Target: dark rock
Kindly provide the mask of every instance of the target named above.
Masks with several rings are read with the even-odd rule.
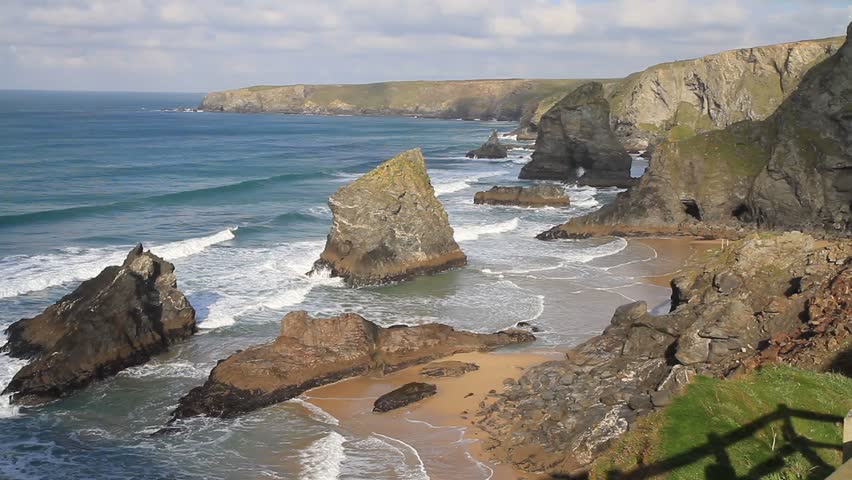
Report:
[[[466,258],[453,237],[453,230],[449,223],[447,214],[432,188],[423,157],[419,149],[404,152],[380,165],[350,184],[339,189],[329,200],[333,221],[325,248],[313,270],[330,269],[333,276],[342,276],[349,285],[367,285],[403,280],[419,274],[429,274],[465,265]]]
[[[435,362],[431,363],[420,370],[420,375],[432,377],[457,377],[469,372],[479,370],[479,366],[477,364],[458,361],[446,361],[442,362]]]
[[[502,159],[506,158],[508,152],[506,147],[500,144],[498,135],[496,130],[493,130],[491,135],[487,141],[479,148],[474,150],[469,151],[466,155],[469,158]]]
[[[630,180],[631,158],[611,130],[609,105],[604,96],[602,84],[591,82],[579,87],[562,99],[542,117],[532,160],[521,169],[520,179],[545,179],[549,180],[595,182],[596,186],[607,186]]]
[[[720,293],[726,294],[730,294],[742,286],[742,279],[728,272],[721,272],[713,278],[713,283]]]
[[[490,190],[482,192],[477,192],[474,197],[474,204],[505,205],[531,207],[539,207],[550,206],[559,207],[570,205],[569,197],[561,186],[549,184],[542,184],[530,187],[510,187],[494,186]]]
[[[524,321],[523,321],[516,323],[515,327],[521,329],[530,331],[534,333],[538,333],[542,331],[540,327],[533,325],[528,322]]]
[[[411,382],[379,397],[374,403],[373,412],[382,413],[403,407],[434,395],[437,393],[437,387],[433,384],[418,382]]]
[[[282,319],[280,336],[271,343],[251,348],[230,356],[216,366],[203,386],[194,388],[180,400],[172,420],[194,416],[232,417],[290,399],[312,388],[373,371],[387,373],[455,354],[487,350],[510,344],[532,341],[534,337],[527,332],[512,330],[491,334],[479,334],[457,331],[447,325],[427,324],[409,327],[382,328],[356,314],[349,313],[329,318],[312,318],[304,311],[290,312]]]
[[[178,290],[173,265],[143,249],[140,244],[133,248],[122,265],[108,267],[94,278],[83,282],[73,291],[35,317],[14,322],[7,330],[8,342],[3,348],[13,357],[31,359],[29,363],[16,374],[2,394],[12,394],[12,403],[31,405],[43,403],[64,396],[93,382],[113,375],[126,368],[144,363],[153,356],[168,350],[170,345],[188,338],[196,331],[195,312],[183,294]]]

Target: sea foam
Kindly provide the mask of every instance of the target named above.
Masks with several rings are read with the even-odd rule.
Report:
[[[481,225],[470,225],[454,227],[455,232],[454,237],[457,242],[460,242],[476,240],[483,235],[503,233],[517,229],[520,222],[518,217],[507,221],[493,224]]]
[[[300,459],[302,466],[302,474],[301,478],[304,480],[335,480],[340,477],[342,464],[346,457],[344,444],[346,440],[342,435],[336,432],[332,431],[325,436],[315,441],[305,449],[300,452]]]

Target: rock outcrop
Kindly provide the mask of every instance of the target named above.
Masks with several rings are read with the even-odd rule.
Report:
[[[282,319],[280,336],[271,343],[240,351],[219,362],[204,385],[193,389],[181,399],[172,420],[195,416],[232,417],[293,398],[309,389],[347,378],[372,372],[386,373],[459,353],[487,350],[510,344],[532,341],[534,337],[526,332],[513,330],[491,334],[479,334],[456,331],[447,325],[429,324],[410,327],[404,326],[380,327],[356,314],[349,313],[329,318],[312,318],[304,311],[290,312]]]
[[[403,280],[419,274],[429,274],[465,265],[466,257],[454,239],[454,233],[442,204],[436,197],[427,172],[424,159],[418,148],[397,155],[351,183],[339,189],[329,200],[333,221],[325,248],[315,266],[315,270],[329,268],[334,276],[343,277],[349,285],[367,285]]]
[[[489,191],[476,192],[474,198],[474,204],[501,205],[532,207],[543,207],[548,206],[561,207],[568,206],[570,202],[569,197],[561,186],[550,184],[541,184],[530,187],[512,187],[494,186]]]
[[[725,129],[706,133],[680,141],[665,141],[657,146],[647,171],[636,187],[618,197],[615,202],[588,216],[576,219],[545,234],[544,238],[579,236],[613,233],[693,232],[706,229],[708,225],[736,229],[744,225],[773,228],[824,230],[848,235],[852,227],[852,109],[852,44],[847,41],[835,54],[809,71],[798,87],[768,119],[758,122],[740,122]]]
[[[631,183],[630,171],[632,159],[612,132],[609,121],[610,115],[608,102],[604,97],[602,84],[591,82],[579,87],[559,101],[541,119],[532,160],[522,168],[519,177],[523,179],[539,179],[572,182],[593,182],[597,185],[610,185],[619,186]]]
[[[438,392],[436,385],[422,382],[411,382],[381,396],[374,402],[373,412],[378,413],[382,413],[401,408],[434,395]]]
[[[507,379],[508,388],[480,412],[478,423],[491,437],[482,445],[500,460],[507,460],[524,470],[558,475],[575,473],[590,463],[611,441],[623,433],[637,417],[667,405],[674,394],[697,374],[725,377],[741,371],[772,339],[806,326],[816,311],[809,308],[829,290],[840,294],[843,271],[848,269],[852,245],[849,241],[821,248],[811,236],[793,232],[777,236],[753,235],[726,248],[694,259],[681,277],[673,281],[676,308],[666,316],[649,315],[644,301],[618,307],[606,331],[568,352],[566,360],[550,362],[534,367],[516,382]],[[833,301],[819,301],[820,311],[841,312],[848,308]]]
[[[434,362],[422,368],[419,373],[423,376],[432,377],[458,377],[463,375],[466,373],[479,370],[479,366],[473,363],[457,361],[444,361],[442,362]]]
[[[173,265],[149,252],[144,252],[141,243],[131,251],[122,265],[108,267],[94,278],[81,283],[79,287],[37,316],[16,322],[7,329],[8,343],[2,348],[12,356],[32,360],[14,376],[2,395],[12,394],[12,402],[25,405],[39,404],[62,397],[95,381],[113,375],[126,368],[144,363],[154,355],[166,351],[171,344],[186,339],[196,331],[195,312],[185,297],[177,288]]]
[[[466,155],[467,158],[503,159],[507,157],[508,153],[508,149],[504,146],[500,144],[499,138],[496,130],[493,130],[489,138],[480,148],[469,151]]]

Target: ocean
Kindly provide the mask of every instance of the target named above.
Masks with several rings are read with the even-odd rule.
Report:
[[[543,242],[533,235],[613,200],[620,190],[570,186],[571,207],[535,209],[473,205],[473,193],[497,185],[527,185],[516,177],[532,153],[531,145],[511,151],[508,160],[467,160],[463,153],[483,143],[494,128],[506,137],[516,123],[412,118],[206,113],[180,110],[200,104],[201,94],[0,91],[0,328],[35,315],[108,265],[118,264],[137,241],[175,264],[178,283],[197,311],[200,334],[145,365],[132,368],[62,400],[39,408],[18,409],[0,398],[0,478],[233,478],[340,479],[429,478],[430,467],[410,444],[387,436],[349,433],[332,416],[298,399],[233,420],[195,419],[181,435],[151,437],[167,420],[179,397],[204,381],[215,362],[244,347],[273,340],[283,314],[297,309],[323,316],[352,310],[381,325],[441,322],[463,329],[489,333],[526,321],[542,329],[535,344],[517,348],[545,350],[571,345],[600,332],[608,323],[614,305],[644,297],[662,309],[669,292],[625,273],[624,266],[657,258],[654,250],[619,238]],[[332,219],[326,200],[338,188],[399,152],[413,147],[422,147],[434,189],[446,208],[457,240],[469,259],[468,267],[389,286],[350,289],[334,278],[306,276],[322,249]],[[25,362],[0,356],[0,388]],[[646,164],[634,161],[634,175],[640,176]]]

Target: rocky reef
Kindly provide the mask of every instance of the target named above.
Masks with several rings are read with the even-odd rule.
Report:
[[[454,239],[446,211],[436,197],[427,172],[424,158],[418,148],[397,155],[351,183],[339,189],[328,201],[334,220],[325,247],[313,270],[329,268],[334,276],[343,277],[348,284],[357,286],[403,280],[418,274],[433,273],[465,265],[466,257]]]
[[[579,218],[543,234],[539,238],[552,238],[606,234],[679,233],[705,233],[717,227],[735,230],[745,225],[763,228],[823,230],[847,235],[852,227],[852,111],[852,44],[847,41],[835,54],[810,70],[802,79],[798,87],[770,117],[763,121],[747,121],[680,141],[668,140],[657,146],[647,171],[636,187],[620,195],[615,202],[588,216]]]
[[[164,352],[173,344],[189,337],[196,331],[195,312],[183,294],[178,290],[173,265],[149,252],[144,252],[141,244],[132,249],[121,266],[109,266],[94,278],[83,282],[73,291],[35,317],[14,322],[7,330],[8,342],[3,348],[10,356],[32,360],[14,376],[2,395],[12,394],[12,402],[25,405],[39,404],[62,397],[95,381],[113,375],[126,368],[144,363],[154,355]]]
[[[467,153],[465,157],[472,158],[499,159],[508,157],[508,149],[504,146],[500,144],[496,129],[493,131],[489,138],[482,146],[477,149],[472,150]]]
[[[848,310],[848,291],[843,291],[852,253],[852,243],[846,241],[822,247],[810,236],[795,232],[778,235],[753,235],[694,261],[673,283],[673,312],[660,316],[650,315],[643,301],[619,307],[606,331],[571,350],[565,359],[533,367],[518,381],[506,380],[507,388],[492,405],[482,404],[477,424],[491,436],[483,446],[500,460],[507,460],[525,471],[562,475],[578,473],[639,417],[668,404],[674,394],[698,374],[726,377],[745,370],[772,344],[770,339],[831,322],[821,320]]]
[[[530,187],[512,187],[494,186],[489,191],[476,192],[474,198],[474,204],[503,205],[531,207],[543,207],[548,206],[561,207],[568,206],[570,202],[569,198],[562,187],[552,184],[541,184]]]
[[[443,357],[459,353],[487,350],[510,344],[533,341],[534,337],[529,333],[513,330],[491,334],[480,334],[456,331],[447,325],[427,324],[410,327],[406,326],[381,327],[356,314],[349,313],[329,318],[312,318],[304,311],[290,312],[282,319],[280,336],[270,343],[240,351],[219,362],[203,385],[195,388],[181,399],[172,420],[195,416],[232,417],[293,398],[309,389],[347,378],[372,372],[388,373]]]
[[[631,159],[611,130],[609,121],[610,115],[609,105],[604,96],[603,87],[600,83],[590,82],[579,87],[559,101],[542,117],[531,161],[522,168],[519,177],[523,179],[537,179],[567,181],[591,182],[598,186],[612,185],[617,186],[632,182],[630,175]]]
[[[373,412],[378,413],[382,413],[401,408],[434,395],[438,392],[436,385],[422,382],[411,382],[381,396],[374,402]]]

